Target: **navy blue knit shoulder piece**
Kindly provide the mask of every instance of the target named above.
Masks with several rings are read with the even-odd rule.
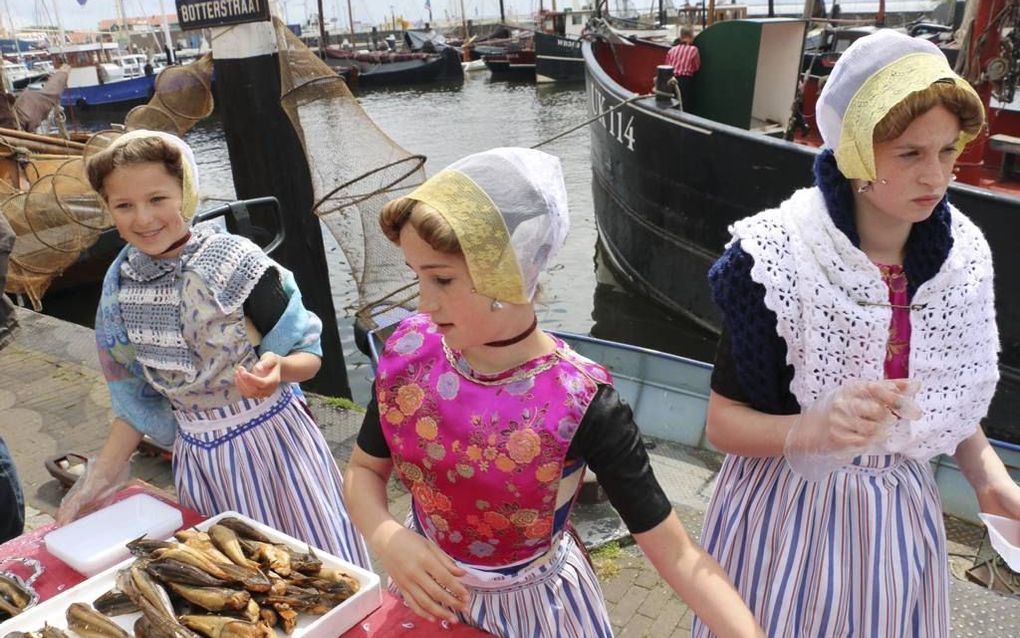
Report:
[[[800,412],[799,405],[789,388],[795,370],[786,363],[787,344],[776,332],[777,316],[765,305],[765,287],[751,278],[753,258],[740,247],[739,243],[733,243],[710,269],[708,277],[714,301],[722,311],[725,333],[722,338],[730,341],[730,355],[733,359],[733,369],[751,407],[768,414],[793,414]]]
[[[728,248],[710,269],[708,277],[713,299],[722,311],[725,329],[738,378],[753,408],[772,414],[787,414],[800,411],[797,402],[788,387],[793,377],[793,367],[786,364],[786,344],[776,331],[777,316],[764,304],[765,288],[750,277],[753,260],[736,242]],[[911,298],[919,286],[937,273],[952,247],[951,219],[947,198],[943,197],[928,220],[915,223],[908,238],[904,269],[908,279],[908,292]],[[851,183],[839,172],[832,151],[824,150],[814,160],[814,174],[830,216],[837,227],[858,247],[860,243],[854,216],[854,203]]]

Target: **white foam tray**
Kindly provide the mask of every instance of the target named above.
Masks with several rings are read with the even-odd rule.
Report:
[[[979,513],[979,517],[987,526],[991,543],[996,552],[1002,557],[1011,570],[1020,572],[1020,521],[985,513]]]
[[[357,593],[324,615],[318,616],[301,613],[294,631],[289,638],[336,638],[353,627],[381,605],[382,597],[379,576],[319,550],[312,548],[325,567],[342,569],[358,580],[360,587]],[[114,587],[117,572],[136,560],[131,557],[66,591],[0,624],[0,637],[14,631],[28,632],[42,629],[45,622],[64,630],[67,626],[65,612],[72,602],[90,603]],[[223,517],[235,517],[244,521],[276,542],[286,544],[298,551],[306,551],[306,544],[235,512],[224,512],[195,526],[204,531]],[[134,622],[141,614],[135,613],[110,618],[132,635]]]

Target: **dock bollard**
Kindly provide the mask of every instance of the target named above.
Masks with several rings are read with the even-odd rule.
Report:
[[[658,65],[656,69],[655,84],[655,93],[656,101],[661,104],[669,102],[675,95],[673,89],[670,85],[670,82],[673,78],[673,67],[669,65]]]

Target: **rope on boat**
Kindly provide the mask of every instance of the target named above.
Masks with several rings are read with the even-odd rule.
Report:
[[[536,144],[529,148],[536,149],[571,133],[581,128],[626,105],[639,99],[652,96],[654,94],[639,94],[632,96],[586,120],[554,136]]]

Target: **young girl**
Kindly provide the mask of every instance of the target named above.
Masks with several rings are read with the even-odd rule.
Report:
[[[164,445],[173,443],[173,471],[180,503],[209,516],[232,509],[364,567],[369,564],[364,542],[347,517],[342,492],[342,478],[322,434],[310,414],[296,383],[313,377],[320,365],[320,320],[304,308],[292,275],[248,240],[203,226],[188,227],[198,201],[198,178],[191,149],[175,136],[148,131],[126,133],[87,162],[90,184],[103,198],[126,245],[107,271],[96,321],[97,344],[116,419],[101,453],[65,498],[57,517],[61,524],[75,518],[85,506],[107,497],[129,470],[129,458],[145,433]],[[259,335],[249,335],[249,321]]]
[[[690,540],[655,479],[630,410],[617,396],[607,371],[538,329],[532,301],[540,274],[563,243],[568,225],[565,187],[557,158],[537,151],[507,148],[471,155],[438,174],[408,196],[387,204],[380,217],[383,230],[402,250],[420,285],[420,313],[402,322],[387,343],[379,362],[375,393],[346,474],[346,490],[352,516],[409,606],[426,618],[464,621],[499,636],[609,636],[611,629],[598,581],[566,525],[586,465],[593,469],[640,546],[674,590],[721,635],[758,636],[760,632],[718,565]],[[386,485],[393,468],[413,496],[406,528],[387,511]]]
[[[950,69],[942,53],[930,43],[885,30],[856,41],[839,59],[820,97],[816,112],[826,148],[815,162],[816,187],[797,192],[778,208],[735,223],[732,242],[709,274],[725,323],[713,379],[707,427],[710,442],[727,453],[702,531],[705,547],[722,564],[770,636],[946,636],[949,632],[949,574],[941,506],[929,460],[939,453],[952,453],[976,492],[982,511],[1020,518],[1020,492],[978,427],[994,392],[998,375],[991,252],[979,229],[945,199],[957,156],[983,127],[983,107],[973,89]],[[699,620],[692,635],[703,638],[713,631]]]

